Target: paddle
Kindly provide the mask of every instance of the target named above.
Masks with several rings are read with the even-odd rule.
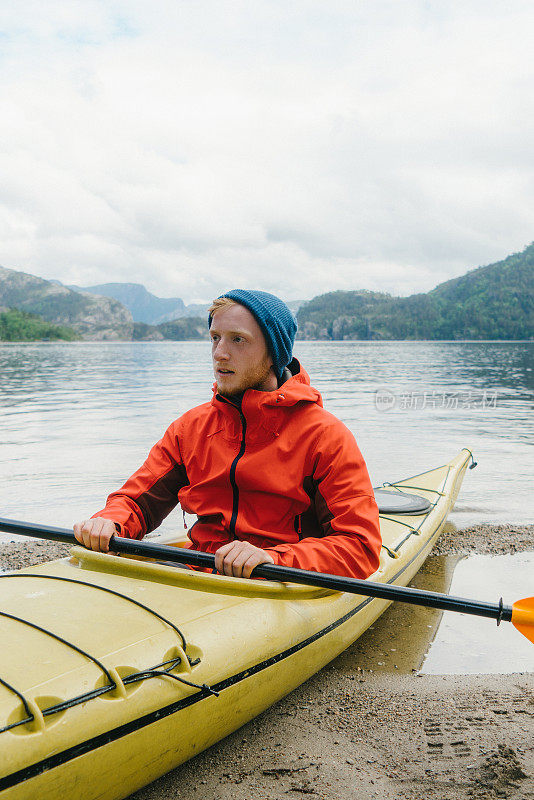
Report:
[[[498,625],[502,620],[509,621],[527,638],[534,643],[534,597],[522,599],[510,606],[503,605],[502,597],[498,603],[489,603],[406,587],[380,583],[262,563],[254,569],[252,575],[270,580],[297,583],[394,601],[459,612],[496,619]],[[209,568],[215,568],[215,559],[212,554],[113,536],[110,541],[110,551]],[[52,540],[80,546],[73,533],[67,529],[40,526],[35,524],[0,518],[0,530],[8,533]]]

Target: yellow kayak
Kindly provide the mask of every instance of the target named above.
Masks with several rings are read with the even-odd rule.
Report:
[[[141,559],[101,554],[74,547],[69,558],[0,576],[0,624],[2,648],[0,662],[0,800],[77,800],[120,800],[226,736],[302,683],[356,640],[388,606],[390,601],[293,584],[248,580],[195,572]],[[448,464],[388,486],[386,492],[425,498],[426,511],[380,514],[383,545],[379,569],[370,580],[406,586],[426,558],[456,499],[471,453],[464,449]],[[160,537],[157,542],[179,546],[185,541]]]

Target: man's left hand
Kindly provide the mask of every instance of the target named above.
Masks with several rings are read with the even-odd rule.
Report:
[[[264,563],[274,563],[273,559],[266,551],[259,548],[246,541],[235,540],[219,548],[215,554],[215,564],[217,572],[228,576],[249,578],[252,571],[257,565]]]

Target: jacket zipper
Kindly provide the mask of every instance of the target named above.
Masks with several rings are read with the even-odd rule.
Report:
[[[234,539],[236,538],[236,525],[238,513],[239,499],[239,490],[235,477],[237,465],[244,454],[245,450],[246,420],[241,411],[239,411],[242,428],[242,439],[240,449],[230,468],[230,475],[229,475],[233,493],[233,501],[232,514],[230,522],[230,532]]]
[[[229,401],[222,397],[217,396],[219,399],[232,405],[237,409],[240,417],[242,429],[242,438],[239,451],[232,463],[230,469],[229,478],[232,489],[233,496],[232,511],[229,527],[229,531],[233,538],[236,539],[236,526],[239,504],[239,489],[236,480],[236,472],[237,464],[244,454],[246,445],[246,419],[240,408],[239,408]]]

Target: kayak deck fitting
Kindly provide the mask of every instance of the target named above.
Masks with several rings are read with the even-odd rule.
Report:
[[[0,576],[0,624],[3,646],[0,670],[0,798],[54,800],[61,797],[114,800],[125,797],[227,735],[299,685],[358,638],[389,605],[389,601],[301,585],[241,579],[191,571],[137,558],[97,553],[75,546],[68,558]],[[428,555],[453,505],[472,454],[465,449],[447,465],[385,487],[384,491],[422,497],[429,507],[409,513],[381,512],[383,544],[379,568],[371,580],[406,586]],[[158,542],[180,546],[185,540],[159,536]]]

